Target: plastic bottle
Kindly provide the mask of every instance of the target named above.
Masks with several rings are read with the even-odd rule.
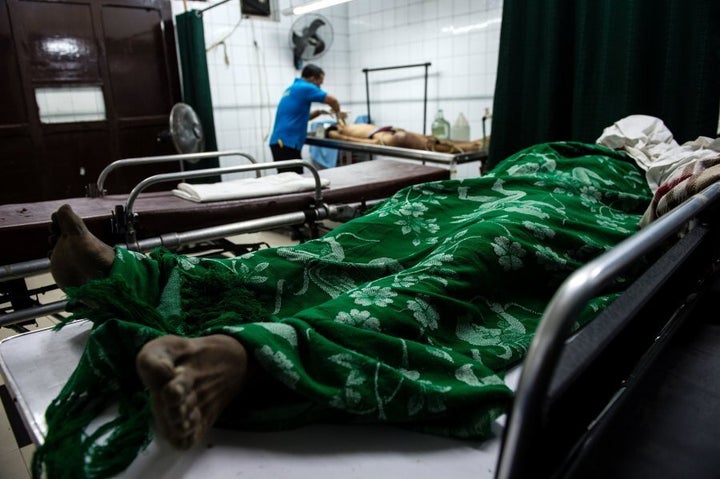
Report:
[[[466,118],[463,113],[460,113],[457,118],[452,127],[450,139],[454,140],[463,141],[470,141],[470,128]]]
[[[444,119],[443,110],[439,109],[432,124],[431,129],[432,135],[439,139],[449,139],[450,135],[450,125],[448,121]]]

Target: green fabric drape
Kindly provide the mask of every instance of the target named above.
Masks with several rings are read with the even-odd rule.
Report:
[[[44,466],[48,478],[111,477],[125,468],[151,439],[149,398],[135,374],[134,359],[142,344],[167,332],[189,337],[223,332],[241,341],[268,381],[263,388],[249,388],[237,404],[229,407],[220,423],[229,428],[276,430],[316,421],[388,423],[420,431],[462,438],[489,438],[492,422],[505,410],[513,395],[502,379],[505,370],[523,358],[546,303],[568,274],[637,230],[637,223],[652,197],[639,169],[621,153],[596,145],[562,142],[535,146],[507,160],[489,174],[478,178],[427,183],[404,188],[367,214],[342,225],[318,239],[294,246],[264,249],[235,258],[202,258],[176,255],[160,249],[148,256],[118,248],[110,276],[67,291],[75,314],[95,323],[76,371],[45,413],[49,432],[33,458],[36,478]],[[611,301],[613,294],[593,300],[578,320],[577,328]],[[99,413],[117,402],[117,416],[95,429]]]
[[[720,101],[720,2],[713,0],[684,1],[680,0],[546,0],[539,2],[506,0],[504,4],[489,160],[490,167],[521,149],[540,142],[563,140],[593,142],[604,127],[630,114],[645,114],[661,118],[681,143],[702,136],[716,137]]]
[[[205,151],[217,151],[212,101],[207,62],[202,14],[194,9],[176,16],[177,36],[182,76],[183,100],[195,110],[201,122],[205,136]],[[216,167],[220,164],[217,158],[204,159],[194,163],[185,162],[185,169],[191,170]],[[219,181],[219,177],[208,179],[200,179],[196,181]]]

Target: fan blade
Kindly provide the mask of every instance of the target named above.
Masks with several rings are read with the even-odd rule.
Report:
[[[319,19],[316,19],[311,22],[312,23],[303,30],[305,30],[311,35],[312,35],[316,34],[317,30],[326,24],[323,20]]]
[[[301,36],[294,32],[292,32],[292,43],[295,45],[302,44],[304,45],[306,38],[305,36]]]
[[[312,36],[310,44],[314,46],[314,55],[317,55],[321,53],[325,50],[325,42],[320,38],[316,36]]]

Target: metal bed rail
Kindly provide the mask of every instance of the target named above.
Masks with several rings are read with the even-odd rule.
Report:
[[[233,155],[245,156],[252,164],[169,173],[154,175],[143,180],[134,187],[129,194],[124,205],[117,205],[111,219],[113,231],[125,234],[126,243],[120,245],[138,251],[148,251],[161,246],[171,248],[202,241],[211,241],[237,234],[255,232],[282,226],[320,220],[329,217],[331,211],[339,216],[348,205],[337,205],[329,207],[323,203],[321,179],[317,170],[310,162],[303,160],[291,160],[263,163],[258,163],[249,155],[235,151],[225,151],[118,160],[107,167],[101,173],[96,184],[97,192],[103,192],[104,182],[110,172],[123,166],[187,159]],[[137,240],[135,227],[137,216],[133,211],[134,202],[146,188],[157,183],[212,176],[229,173],[255,171],[259,177],[263,169],[275,169],[284,166],[302,166],[310,171],[314,179],[314,203],[311,210],[300,211],[179,233],[175,232],[148,239]],[[66,306],[65,300],[28,308],[3,315],[0,319],[0,327],[10,326],[38,317],[61,312]],[[48,272],[50,268],[50,260],[45,258],[25,262],[0,266],[0,281],[8,281]]]
[[[496,479],[511,479],[532,477],[533,463],[528,459],[542,438],[538,437],[546,396],[548,392],[566,340],[570,334],[572,325],[586,303],[599,294],[632,265],[645,255],[659,249],[670,237],[679,233],[699,215],[720,200],[720,183],[715,183],[689,199],[664,216],[587,264],[568,277],[556,292],[545,310],[527,354],[504,436],[496,474]]]
[[[33,320],[40,317],[53,315],[64,311],[66,307],[67,301],[62,300],[19,310],[0,316],[0,327],[7,327]]]
[[[320,178],[316,168],[311,163],[301,160],[289,160],[277,162],[258,164],[251,156],[239,151],[227,150],[229,151],[172,155],[155,157],[134,158],[119,160],[108,165],[101,173],[96,184],[100,192],[105,180],[110,172],[120,167],[124,166],[193,158],[199,158],[234,155],[239,155],[247,158],[253,163],[249,165],[240,165],[234,166],[155,175],[147,178],[134,187],[131,191],[124,206],[119,205],[119,209],[128,212],[127,217],[134,216],[132,209],[136,199],[144,189],[156,183],[181,179],[212,176],[228,173],[252,171],[256,171],[259,178],[261,170],[275,168],[279,165],[296,166],[303,166],[310,170],[315,180],[315,201],[318,205],[322,203],[322,187]],[[49,260],[44,258],[6,265],[0,265],[0,281],[19,279],[32,275],[49,271]]]
[[[131,244],[121,242],[118,246],[142,252],[147,252],[159,247],[174,248],[203,241],[210,241],[220,239],[239,234],[252,233],[289,225],[312,221],[319,221],[325,219],[342,218],[348,216],[348,211],[356,208],[355,204],[337,204],[333,205],[317,205],[311,209],[238,222],[183,232],[175,232],[162,235],[156,237],[139,240]],[[66,301],[60,301],[49,304],[17,311],[3,315],[0,319],[0,327],[8,326],[38,317],[63,311],[66,305]],[[46,273],[50,268],[50,259],[40,259],[33,261],[4,266],[0,273],[0,281],[15,279],[35,274]]]
[[[134,187],[129,194],[124,207],[117,207],[113,218],[113,229],[119,233],[125,233],[128,243],[134,242],[136,237],[135,223],[136,217],[133,208],[135,201],[141,192],[150,186],[160,183],[192,178],[199,178],[239,172],[255,171],[259,174],[261,170],[283,167],[301,166],[309,170],[313,176],[315,183],[314,198],[316,206],[322,205],[322,184],[318,171],[310,162],[303,160],[287,160],[281,161],[247,165],[240,165],[232,166],[153,175],[143,180]]]
[[[239,156],[247,159],[254,164],[258,163],[254,157],[240,150],[225,150],[221,151],[166,155],[120,159],[109,164],[101,171],[95,184],[88,185],[88,196],[93,197],[104,196],[106,192],[104,188],[107,178],[112,171],[122,167],[137,165],[142,165],[175,161],[179,161],[182,165],[182,161],[195,161],[203,159],[214,158],[226,156]],[[259,170],[256,176],[260,176]]]

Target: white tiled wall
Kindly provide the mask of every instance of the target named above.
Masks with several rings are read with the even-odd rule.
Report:
[[[449,1],[429,0],[357,0],[350,5],[349,25],[351,44],[364,46],[351,51],[351,93],[361,112],[367,110],[362,102],[366,99],[364,68],[372,69],[401,65],[431,63],[428,69],[427,118],[423,124],[424,67],[370,72],[369,77],[371,115],[374,123],[395,125],[413,131],[423,132],[423,125],[429,134],[431,123],[437,110],[443,109],[445,118],[452,124],[461,112],[468,118],[473,139],[482,136],[482,117],[486,108],[491,108],[496,76],[501,10],[501,1],[473,0],[453,0]]]
[[[372,123],[395,126],[417,132],[430,131],[430,125],[439,107],[452,124],[461,111],[469,121],[472,138],[482,138],[482,118],[486,109],[491,109],[496,75],[502,0],[355,0],[349,3],[317,11],[331,22],[334,32],[334,41],[327,54],[314,61],[326,71],[324,89],[338,98],[344,110],[349,110],[352,118],[366,114],[366,78],[362,70],[429,62],[427,90],[427,118],[423,126],[424,67],[369,72]],[[262,161],[272,161],[267,141],[271,131],[276,106],[283,91],[300,73],[294,69],[288,31],[297,17],[280,15],[280,21],[240,18],[240,1],[231,1],[203,13],[215,123],[218,149],[242,149]],[[300,0],[278,0],[280,10],[304,3]],[[189,9],[201,10],[208,7],[208,2],[186,2]],[[173,0],[174,13],[183,12],[185,2]],[[239,160],[225,159],[226,165]]]

